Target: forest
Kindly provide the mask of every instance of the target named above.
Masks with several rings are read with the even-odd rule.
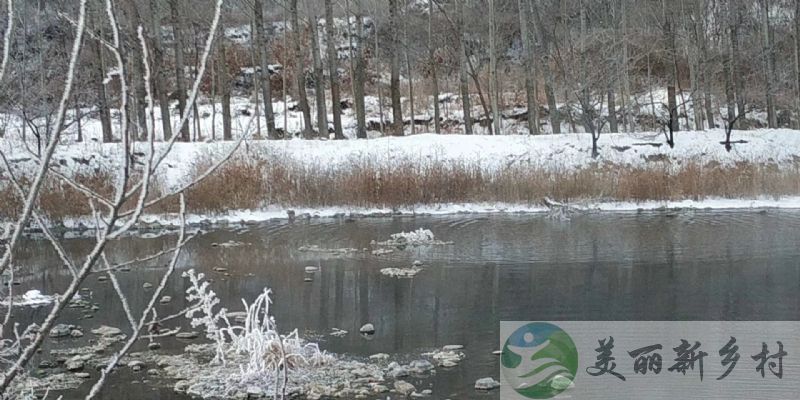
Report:
[[[148,117],[143,58],[149,61],[152,76],[149,81],[161,123],[154,132],[157,140],[203,141],[208,138],[232,140],[237,113],[258,113],[256,138],[366,138],[369,131],[379,135],[401,135],[421,132],[479,134],[588,132],[597,137],[603,132],[663,131],[799,127],[800,73],[798,67],[799,1],[689,0],[493,0],[489,1],[261,0],[224,2],[219,29],[198,93],[201,100],[186,111],[189,81],[197,76],[215,4],[204,0],[129,0],[116,2],[118,33],[108,26],[102,1],[87,1],[87,32],[74,78],[79,84],[68,99],[71,112],[64,124],[73,140],[82,141],[93,120],[99,121],[98,136],[105,142],[121,141],[121,132],[115,132],[122,95],[126,97],[128,135],[135,140],[145,140],[144,126]],[[47,138],[52,134],[60,86],[67,72],[70,44],[74,39],[77,1],[22,1],[14,7],[13,27],[4,38],[9,55],[0,104],[6,132],[14,128],[24,137]],[[116,33],[129,87],[123,94],[114,53],[106,47]],[[166,116],[186,114],[190,122],[174,133]],[[213,123],[202,123],[209,112],[199,113],[198,105],[212,103]],[[245,97],[251,104],[246,111],[235,106],[235,99]],[[296,124],[287,122],[289,111],[298,111]],[[1,23],[9,28],[7,13]],[[140,28],[145,41],[137,40]]]

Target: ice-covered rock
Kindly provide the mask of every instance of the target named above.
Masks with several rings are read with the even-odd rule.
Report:
[[[51,330],[49,334],[50,338],[57,338],[70,336],[72,331],[76,328],[74,325],[64,324],[56,324]]]
[[[417,274],[422,271],[422,268],[412,267],[410,268],[384,268],[380,270],[381,274],[392,277],[399,278],[412,278]]]
[[[77,356],[67,360],[64,365],[65,369],[70,372],[79,371],[83,369],[85,365],[84,357]]]
[[[373,354],[369,356],[370,360],[387,360],[389,357],[389,355],[385,353],[376,353],[378,354]]]
[[[365,323],[359,330],[360,333],[368,335],[371,335],[375,333],[375,328],[373,324],[371,323]]]
[[[417,230],[409,232],[403,232],[392,234],[389,240],[378,242],[372,241],[374,246],[394,247],[400,249],[410,246],[437,245],[441,245],[452,244],[452,242],[445,242],[436,239],[432,231],[422,228],[417,229]]]
[[[401,380],[394,382],[394,387],[397,392],[405,396],[408,396],[416,391],[416,390],[415,386],[405,381]]]
[[[91,330],[92,333],[98,336],[105,337],[109,337],[113,336],[122,335],[123,333],[119,328],[102,325],[101,327]]]
[[[415,360],[409,364],[408,368],[411,373],[418,374],[424,374],[434,369],[434,365],[426,360]]]
[[[495,389],[500,387],[500,382],[490,377],[487,377],[476,380],[475,385],[475,389],[480,390],[486,390],[486,391]]]

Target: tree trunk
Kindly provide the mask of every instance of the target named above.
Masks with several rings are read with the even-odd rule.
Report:
[[[231,86],[228,72],[227,57],[227,53],[223,35],[220,35],[218,54],[218,90],[221,96],[221,109],[223,124],[223,140],[228,141],[232,140],[232,127],[231,104]]]
[[[529,134],[536,135],[540,134],[539,125],[539,111],[538,100],[536,96],[536,65],[533,45],[529,24],[531,19],[528,4],[523,0],[518,0],[518,9],[520,21],[521,37],[524,55],[524,68],[527,111],[527,122]]]
[[[733,80],[733,70],[732,66],[737,55],[733,53],[734,30],[733,25],[733,10],[730,9],[732,5],[728,4],[728,16],[729,20],[728,33],[727,53],[725,58],[723,67],[727,115],[727,124],[732,126],[735,120],[735,90]]]
[[[621,43],[622,55],[620,70],[622,76],[623,88],[623,99],[622,112],[624,128],[626,132],[633,132],[630,115],[632,111],[628,109],[628,105],[632,103],[631,96],[631,92],[629,68],[629,61],[628,32],[628,25],[627,4],[628,0],[620,0],[620,9],[621,27],[619,39]]]
[[[102,139],[105,144],[113,141],[113,134],[111,117],[105,84],[103,83],[105,79],[106,70],[103,53],[103,46],[98,39],[91,38],[89,39],[90,46],[98,62],[92,63],[95,67],[95,77],[94,81],[97,100],[97,105],[102,131]],[[98,37],[102,37],[102,31],[99,29],[96,18],[92,18],[93,27]],[[90,15],[94,16],[94,12]]]
[[[294,57],[295,73],[298,96],[298,104],[303,116],[304,125],[303,136],[310,139],[313,135],[313,130],[310,110],[305,84],[305,75],[304,66],[305,62],[302,49],[301,38],[302,33],[299,18],[297,4],[298,0],[291,0],[289,9],[291,17],[293,39]]]
[[[716,129],[715,116],[715,111],[712,104],[711,83],[712,75],[709,69],[711,62],[708,49],[708,41],[706,25],[706,15],[705,0],[696,0],[697,16],[699,23],[699,40],[701,51],[700,57],[701,59],[701,68],[703,91],[703,98],[705,110],[705,118],[708,124],[709,129]]]
[[[731,66],[735,87],[735,93],[738,115],[743,115],[747,112],[745,110],[746,100],[745,77],[740,66],[740,52],[739,48],[740,44],[739,26],[744,22],[744,12],[742,4],[738,0],[734,0],[736,11],[735,20],[731,27],[732,31],[732,50],[735,57]]]
[[[770,9],[769,4],[771,0],[762,0],[763,7],[762,10],[762,26],[764,59],[765,79],[765,93],[767,108],[768,124],[769,128],[777,128],[777,120],[774,101],[773,84],[774,86],[774,63],[773,44],[771,32],[771,28],[769,15]]]
[[[532,2],[532,11],[533,15],[534,31],[537,37],[538,41],[542,43],[543,48],[540,52],[542,57],[541,62],[542,69],[544,76],[545,93],[548,105],[552,133],[557,134],[561,134],[561,120],[557,106],[554,87],[554,78],[550,61],[550,57],[552,50],[552,44],[545,32],[543,26],[538,2]]]
[[[161,116],[163,136],[165,141],[171,139],[172,135],[171,117],[169,105],[167,85],[167,69],[165,68],[164,51],[161,34],[161,19],[158,10],[158,4],[157,0],[150,0],[150,8],[152,13],[151,24],[153,40],[153,61],[151,69],[153,70],[153,91],[157,94]]]
[[[278,135],[275,127],[275,117],[272,102],[271,80],[269,70],[270,57],[269,50],[269,42],[266,37],[264,16],[263,15],[263,0],[254,0],[254,9],[255,45],[257,48],[260,65],[260,69],[258,76],[261,82],[261,93],[264,106],[264,113],[266,121],[267,134],[269,139],[278,139]]]
[[[500,91],[498,86],[496,36],[496,13],[494,0],[489,0],[490,16],[489,43],[490,43],[489,92],[491,98],[492,118],[492,122],[495,134],[501,134],[501,122],[499,106],[500,106]]]
[[[381,82],[379,79],[375,84],[378,95],[378,102],[380,125],[380,131],[382,135],[385,134],[385,129],[386,123],[385,123],[384,100],[383,92]],[[381,35],[375,34],[374,37],[374,56],[373,58],[375,67],[374,67],[379,76],[382,76],[382,65],[379,58],[380,54],[379,37]],[[378,28],[377,23],[373,20],[375,32],[378,32]]]
[[[409,54],[408,29],[408,5],[404,8],[403,37],[403,44],[404,54],[407,72],[407,77],[409,88],[409,105],[410,117],[411,133],[412,135],[416,134],[415,113],[415,102],[413,78],[413,72]]]
[[[185,10],[181,0],[170,0],[170,8],[171,8],[175,48],[176,93],[178,98],[178,106],[181,118],[187,113],[186,106],[187,105],[185,79],[185,63],[184,58],[185,42],[184,35],[186,28],[183,13]],[[189,128],[188,124],[184,124],[181,128],[180,135],[182,141],[188,142],[190,139]]]
[[[795,105],[795,128],[800,130],[800,0],[794,0],[795,9],[794,20],[794,70],[795,92],[795,97],[794,101]]]
[[[613,87],[609,87],[607,93],[608,111],[609,131],[612,133],[617,133],[619,132],[617,116],[616,111],[616,98],[615,93]]]
[[[393,117],[392,126],[392,133],[397,136],[402,136],[404,133],[400,86],[400,66],[399,31],[399,15],[398,0],[389,0],[390,32],[389,46],[391,75],[390,82],[390,93],[392,105],[392,113]]]
[[[363,10],[359,1],[356,19],[357,53],[355,63],[354,98],[357,123],[357,138],[362,139],[367,139],[366,128],[366,120],[365,103],[364,99],[365,95],[365,90],[366,70],[363,47],[364,43],[363,32],[363,18],[362,14]]]
[[[464,4],[461,2],[456,2],[455,7],[456,7],[459,26],[459,73],[460,91],[462,104],[464,128],[464,133],[468,135],[473,135],[473,123],[471,115],[471,104],[469,88],[468,67],[469,62],[466,45],[466,22],[464,12]]]
[[[429,57],[432,91],[432,97],[434,109],[434,133],[441,134],[440,119],[439,88],[438,75],[438,63],[435,57],[435,51],[433,41],[433,21],[434,7],[433,0],[428,0],[429,15],[428,16],[428,43]]]
[[[74,106],[75,120],[77,131],[77,142],[83,142],[82,118],[82,114],[78,98],[78,94],[75,92],[74,99]]]
[[[325,95],[324,67],[320,55],[318,32],[317,26],[318,22],[318,17],[312,11],[310,24],[311,44],[312,58],[314,66],[314,75],[315,93],[316,107],[317,125],[320,136],[327,138],[329,134],[328,129],[327,111]]]
[[[332,0],[325,0],[326,42],[327,63],[329,75],[331,92],[334,133],[335,139],[344,139],[341,117],[341,104],[339,83],[338,74],[338,56],[336,46],[335,24],[333,16],[333,11]]]
[[[675,88],[678,84],[679,79],[677,65],[677,34],[674,20],[673,11],[666,4],[666,0],[662,0],[662,9],[665,17],[664,26],[664,33],[667,43],[670,62],[671,66],[670,71],[670,75],[668,81],[668,87],[672,86],[673,89],[668,96],[668,105],[670,116],[671,129],[673,132],[680,130],[680,125],[678,117],[679,111],[677,108],[677,100]]]

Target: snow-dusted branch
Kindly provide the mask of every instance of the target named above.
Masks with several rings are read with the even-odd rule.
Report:
[[[61,260],[69,270],[73,277],[74,278],[77,272],[75,265],[67,255],[63,247],[53,234],[45,220],[35,209],[32,213],[33,218],[42,231],[46,238],[51,244],[54,249]],[[25,199],[25,193],[18,180],[14,174],[11,166],[4,152],[0,150],[0,157],[8,174],[10,182],[21,199]],[[9,313],[11,309],[9,306]]]
[[[67,104],[71,96],[74,83],[76,68],[82,46],[83,38],[86,26],[86,20],[87,0],[80,0],[79,15],[75,38],[71,52],[68,70],[65,81],[64,88],[56,116],[55,130],[49,141],[42,158],[41,163],[30,188],[21,214],[17,220],[12,234],[7,244],[3,255],[0,259],[0,274],[2,274],[9,265],[11,258],[25,226],[29,220],[48,170],[48,165],[60,140],[67,108]],[[5,389],[5,385],[0,386],[0,393]]]
[[[13,32],[13,24],[15,16],[14,15],[13,0],[7,0],[7,21],[8,21],[5,33],[3,39],[3,51],[2,58],[0,61],[0,83],[3,80],[7,66],[10,55],[11,36]]]
[[[15,225],[0,265],[0,274],[9,266],[22,231],[32,216],[39,224],[63,261],[72,273],[72,280],[64,292],[59,295],[29,342],[24,346],[17,340],[13,359],[4,370],[0,384],[0,396],[6,391],[17,376],[24,373],[24,369],[45,341],[62,312],[77,292],[90,273],[101,272],[108,274],[122,304],[133,333],[104,369],[101,378],[93,385],[87,399],[97,396],[108,375],[139,337],[148,320],[155,320],[157,316],[154,308],[176,268],[179,256],[187,241],[185,216],[186,206],[183,192],[209,175],[230,157],[247,135],[243,135],[231,152],[208,171],[175,192],[156,200],[148,201],[151,185],[159,164],[169,153],[177,135],[156,154],[154,127],[152,122],[147,122],[145,128],[148,137],[144,172],[137,182],[132,182],[130,157],[134,146],[128,130],[127,112],[129,105],[127,101],[129,88],[122,48],[122,43],[115,1],[105,0],[105,13],[110,26],[112,40],[106,44],[116,61],[113,70],[119,76],[121,125],[123,141],[122,161],[116,175],[114,197],[109,199],[53,169],[50,163],[64,128],[66,102],[72,90],[76,64],[85,30],[87,0],[82,0],[76,27],[78,31],[71,55],[69,71],[56,123],[57,129],[43,154],[37,158],[37,174],[27,194],[14,176],[12,169],[4,155],[0,154],[16,189],[25,202],[22,214]],[[48,173],[62,179],[86,196],[95,222],[95,243],[79,267],[71,260],[36,209],[41,187]],[[114,265],[109,262],[106,252],[108,243],[129,231],[137,222],[148,207],[176,194],[180,196],[180,233],[175,246],[168,251]],[[171,252],[172,258],[149,302],[143,310],[134,312],[123,291],[115,271],[122,266],[141,262]],[[191,92],[189,104],[176,131],[187,123],[189,111],[196,101],[219,23],[223,0],[218,0],[214,17],[197,76]],[[149,53],[141,26],[137,34],[143,53],[144,78],[148,113],[154,110]],[[136,196],[134,208],[123,213],[122,209]],[[107,208],[102,212],[95,208],[96,203]]]
[[[88,400],[95,398],[104,384],[107,376],[117,365],[122,357],[128,352],[138,339],[148,317],[152,312],[158,300],[166,287],[167,283],[175,270],[182,246],[176,246],[171,260],[166,270],[162,276],[159,286],[155,290],[137,323],[135,321],[128,305],[127,299],[116,281],[112,271],[109,271],[109,275],[114,283],[116,291],[125,308],[132,330],[130,335],[121,349],[114,354],[111,359],[102,371],[101,376],[95,383],[86,398]],[[185,216],[186,208],[184,195],[180,194],[180,230],[177,242],[183,244],[186,232],[186,225]]]

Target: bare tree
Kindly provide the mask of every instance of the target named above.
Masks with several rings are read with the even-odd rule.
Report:
[[[553,49],[553,41],[549,33],[545,31],[542,21],[541,10],[541,6],[538,1],[534,1],[532,8],[534,27],[534,32],[543,49],[539,52],[542,58],[541,63],[544,79],[545,93],[547,100],[552,133],[557,134],[561,133],[561,120],[559,111],[557,105],[554,86],[555,80],[551,65],[551,56]]]
[[[762,25],[764,64],[765,88],[765,94],[768,126],[771,128],[777,128],[777,117],[775,107],[774,92],[775,66],[774,53],[770,15],[770,0],[761,0],[762,7],[761,18]]]
[[[389,25],[389,32],[390,36],[389,43],[390,68],[391,72],[390,81],[390,94],[392,105],[392,114],[393,118],[392,125],[392,133],[397,136],[403,136],[403,118],[400,88],[400,47],[399,30],[400,20],[398,0],[389,0],[389,12],[390,16]]]
[[[183,5],[182,0],[169,0],[173,26],[172,26],[174,38],[176,93],[178,101],[178,111],[182,116],[186,111],[187,103],[186,99],[185,74],[185,67],[184,53],[186,46],[185,38],[186,24],[183,12]],[[189,125],[185,125],[181,127],[180,134],[181,140],[185,142],[190,141]]]
[[[794,69],[795,99],[795,128],[800,129],[800,0],[794,0]]]
[[[431,84],[432,98],[434,110],[434,132],[438,134],[441,133],[441,116],[439,100],[440,88],[439,90],[438,67],[438,62],[436,58],[436,51],[433,40],[433,18],[435,10],[433,2],[435,0],[428,0],[428,60],[431,77]]]
[[[335,139],[344,139],[341,117],[341,103],[338,70],[338,57],[337,50],[335,45],[336,41],[335,20],[334,22],[332,0],[325,0],[326,42],[326,48],[327,64],[329,76],[334,130]]]
[[[159,2],[156,0],[150,0],[151,26],[150,36],[152,37],[153,66],[151,67],[154,71],[153,84],[153,89],[157,95],[161,114],[163,139],[168,140],[172,137],[171,122],[167,86],[167,70],[164,66],[165,62],[163,41],[161,34],[161,16],[159,12]]]
[[[309,21],[311,40],[311,48],[312,56],[316,106],[317,124],[319,134],[324,137],[328,138],[328,130],[327,111],[325,95],[324,67],[320,54],[318,26],[318,16],[309,8],[310,21]]]
[[[501,103],[499,85],[497,73],[497,51],[496,40],[497,30],[496,26],[497,22],[495,4],[494,0],[489,0],[489,42],[490,46],[489,55],[490,59],[489,72],[489,94],[491,99],[492,117],[492,122],[494,134],[500,134],[502,122],[500,116],[500,112],[499,108]]]
[[[103,46],[99,38],[103,37],[102,29],[98,29],[100,25],[96,22],[98,18],[94,10],[88,10],[89,15],[88,19],[91,29],[97,29],[94,35],[88,42],[90,49],[94,54],[96,62],[93,64],[95,75],[94,80],[96,95],[96,101],[101,125],[103,142],[109,143],[113,141],[111,116],[107,97],[108,97],[105,83],[105,62],[103,52]]]
[[[467,38],[466,29],[467,24],[465,15],[463,2],[455,2],[455,6],[457,11],[458,27],[457,31],[459,40],[458,45],[460,94],[461,98],[463,115],[464,133],[468,135],[473,134],[473,121],[471,115],[472,108],[470,94],[468,76],[469,76],[468,67],[469,62],[466,45]]]
[[[270,139],[277,139],[278,135],[275,126],[275,117],[272,102],[272,95],[270,74],[269,67],[270,62],[268,42],[264,26],[265,22],[263,12],[263,0],[254,0],[253,4],[254,14],[254,24],[255,30],[254,35],[254,43],[257,49],[260,66],[258,70],[258,75],[264,107],[264,114],[266,121],[267,134]]]
[[[536,135],[540,134],[539,119],[539,111],[538,100],[536,96],[536,67],[534,43],[530,30],[530,8],[528,2],[522,0],[518,0],[518,9],[520,21],[520,26],[524,56],[524,62],[525,88],[528,111],[527,116],[527,122],[529,134]]]
[[[311,120],[311,116],[306,89],[306,79],[304,65],[304,53],[302,50],[302,31],[299,19],[298,10],[298,0],[290,0],[289,5],[289,12],[291,17],[294,60],[295,71],[294,71],[297,89],[298,99],[298,105],[302,113],[304,125],[303,132],[303,137],[310,138],[313,136],[313,129]]]
[[[363,15],[363,7],[360,0],[356,0],[357,3],[356,8],[355,22],[356,26],[356,50],[354,64],[353,90],[357,124],[357,138],[362,139],[367,139],[366,125],[365,94],[366,69],[364,50],[365,42],[363,28],[364,24]]]
[[[220,37],[217,52],[217,86],[221,96],[221,108],[223,124],[223,140],[228,141],[232,140],[232,126],[231,103],[231,87],[227,61],[227,49],[224,37]]]

